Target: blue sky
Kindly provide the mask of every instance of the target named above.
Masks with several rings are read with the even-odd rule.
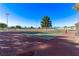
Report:
[[[73,9],[74,3],[6,3],[8,4],[3,3],[5,4],[0,4],[0,22],[2,22],[6,23],[6,15],[4,14],[9,13],[10,14],[9,17],[9,26],[13,26],[18,25],[30,27],[29,26],[39,27],[40,25],[40,21],[41,21],[43,16],[49,16],[52,22],[52,25],[55,26],[61,26],[59,27],[66,26],[71,26],[75,24],[78,20],[79,16],[78,18],[79,15],[77,11]]]

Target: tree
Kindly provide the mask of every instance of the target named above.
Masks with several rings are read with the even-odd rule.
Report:
[[[14,26],[9,27],[12,29],[17,28]]]
[[[38,29],[41,29],[39,26]]]
[[[34,27],[32,26],[29,28],[34,29]]]
[[[7,28],[7,24],[3,23],[0,23],[0,28]]]
[[[67,33],[67,28],[69,27],[65,26],[64,27],[65,33]]]
[[[17,30],[18,29],[19,29],[23,28],[19,25],[16,25]]]
[[[46,16],[45,15],[42,19],[41,23],[41,27],[44,28],[51,28],[52,27],[52,23],[50,19],[50,17]]]
[[[79,11],[79,3],[76,3],[74,7],[75,10]]]
[[[26,25],[24,28],[25,29],[27,29]]]

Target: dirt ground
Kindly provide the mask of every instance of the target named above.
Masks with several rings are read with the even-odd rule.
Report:
[[[70,32],[66,33],[65,33],[62,35],[56,36],[50,40],[47,40],[40,38],[34,36],[33,38],[33,36],[18,34],[0,34],[0,55],[3,56],[79,56],[79,38],[74,35],[74,33]]]

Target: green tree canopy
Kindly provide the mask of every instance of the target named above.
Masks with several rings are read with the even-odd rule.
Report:
[[[34,29],[34,27],[32,26],[29,28]]]
[[[67,29],[69,27],[65,26],[64,25],[64,29]]]
[[[50,19],[50,17],[46,16],[45,15],[42,19],[41,23],[41,27],[44,28],[48,28],[52,27],[52,23]]]
[[[17,28],[14,26],[9,27],[12,29]]]
[[[0,28],[7,28],[7,24],[3,23],[0,23]]]
[[[19,25],[16,25],[17,30],[18,29],[19,29],[23,28]]]
[[[76,3],[74,7],[75,10],[79,11],[79,3]]]

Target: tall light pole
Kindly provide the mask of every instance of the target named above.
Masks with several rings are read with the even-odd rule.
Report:
[[[8,19],[9,13],[6,13],[6,17],[7,27],[7,32],[8,30]]]

